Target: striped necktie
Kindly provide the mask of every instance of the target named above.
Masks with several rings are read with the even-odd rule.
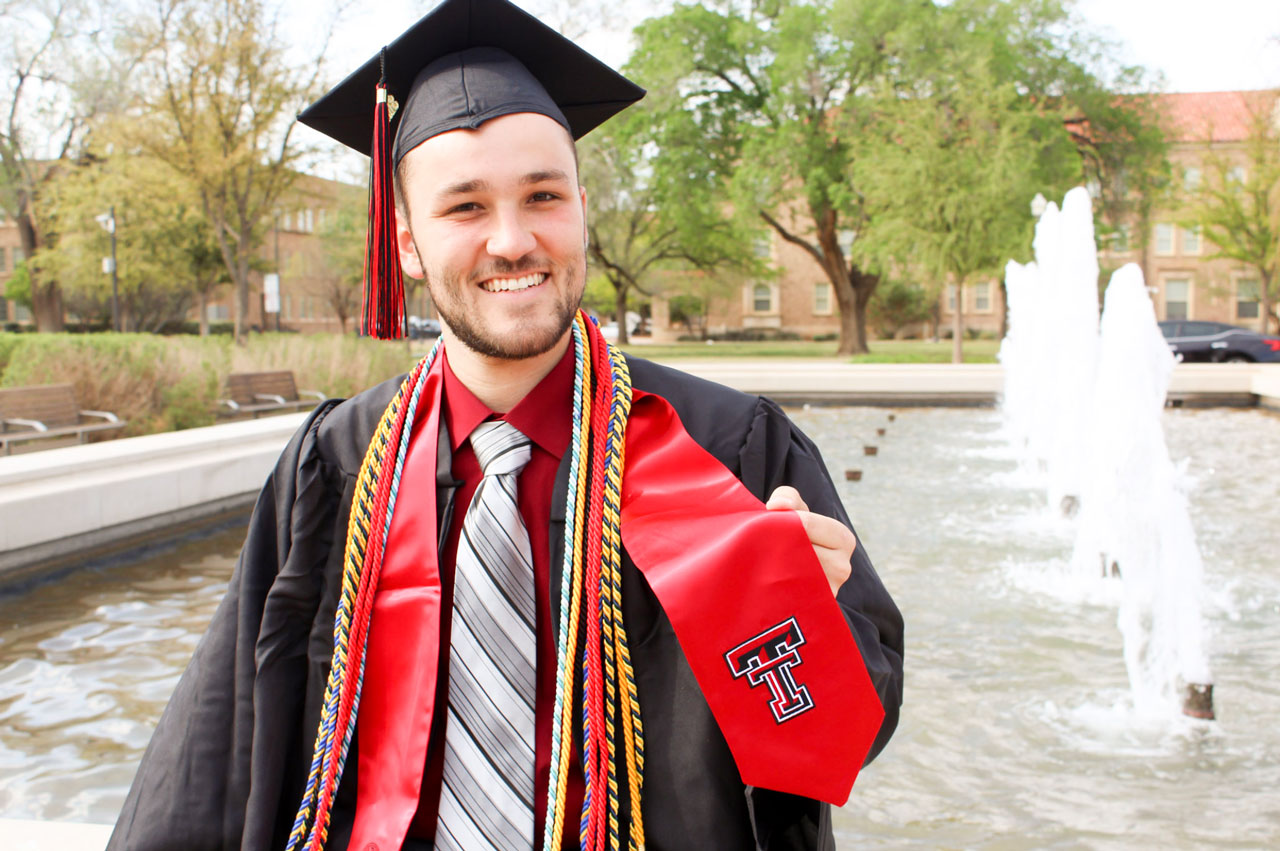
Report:
[[[465,515],[456,558],[449,671],[449,694],[443,777],[435,846],[443,851],[526,851],[533,847],[534,822],[535,614],[533,568],[528,534],[517,507],[517,477],[531,457],[529,439],[505,421],[489,421],[478,426],[469,437],[483,474]]]

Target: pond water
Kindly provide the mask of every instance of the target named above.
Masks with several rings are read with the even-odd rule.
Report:
[[[901,724],[885,753],[861,774],[849,803],[835,817],[841,848],[1255,848],[1280,846],[1280,687],[1271,675],[1280,668],[1280,527],[1274,507],[1280,495],[1280,419],[1259,411],[1168,411],[1165,422],[1171,455],[1188,462],[1193,514],[1210,590],[1205,605],[1218,720],[1211,723],[1176,717],[1143,717],[1133,709],[1115,617],[1119,596],[1113,582],[1080,579],[1068,571],[1073,529],[1048,511],[1039,484],[1017,468],[995,411],[927,409],[888,411],[869,408],[815,408],[791,412],[822,449],[860,536],[907,619],[907,682]],[[242,532],[234,530],[204,537],[134,563],[83,572],[0,600],[0,817],[113,822],[150,731],[228,579]],[[864,471],[860,482],[844,481],[847,467]],[[878,444],[878,456],[864,456],[863,443]]]

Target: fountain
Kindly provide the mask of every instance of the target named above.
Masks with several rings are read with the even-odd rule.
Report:
[[[1035,262],[1024,266],[1011,261],[1006,268],[1006,288],[1009,294],[1009,334],[1001,345],[1000,360],[1006,371],[1004,402],[1012,438],[1025,449],[1027,463],[1046,473],[1049,504],[1070,517],[1077,509],[1081,486],[1080,473],[1085,454],[1082,439],[1090,419],[1091,392],[1095,366],[1098,321],[1097,294],[1098,271],[1090,197],[1084,188],[1075,188],[1066,195],[1061,209],[1049,202],[1037,224],[1034,242]]]
[[[1188,509],[1165,443],[1161,417],[1174,359],[1160,332],[1139,268],[1131,264],[1116,272],[1108,288],[1099,332],[1096,290],[1098,272],[1089,195],[1080,187],[1066,194],[1061,212],[1050,203],[1036,227],[1034,264],[1010,263],[1006,270],[1010,312],[1009,333],[999,352],[1007,373],[1004,406],[1011,441],[1044,477],[1049,503],[1070,518],[1078,515],[1072,563],[1081,574],[1120,581],[1122,589],[1118,620],[1136,710],[1157,714],[1183,688],[1183,713],[1200,718],[1213,719],[1212,694],[1200,607],[1203,569]]]
[[[1161,334],[1140,268],[1130,263],[1115,272],[1106,291],[1092,409],[1094,414],[1086,435],[1088,451],[1083,473],[1082,507],[1072,563],[1080,570],[1121,577],[1123,589],[1118,621],[1124,638],[1126,663],[1138,711],[1154,711],[1173,700],[1178,682],[1186,689],[1183,710],[1197,717],[1213,719],[1209,668],[1205,648],[1200,602],[1204,595],[1203,568],[1184,492],[1166,446],[1161,416],[1175,359]]]

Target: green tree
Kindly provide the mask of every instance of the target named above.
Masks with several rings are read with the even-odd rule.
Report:
[[[130,110],[133,132],[131,142],[136,149],[167,164],[177,174],[188,180],[214,233],[224,263],[235,290],[235,334],[243,342],[249,305],[250,273],[279,198],[294,183],[297,165],[306,152],[294,137],[294,115],[317,93],[323,43],[312,63],[291,62],[269,7],[261,0],[167,0],[140,36],[144,41],[160,45],[158,54],[149,63]]]
[[[187,185],[162,163],[146,156],[119,153],[109,156],[87,155],[77,162],[63,167],[48,187],[49,222],[59,235],[56,247],[40,249],[32,260],[40,274],[60,281],[67,295],[68,307],[85,318],[100,314],[111,317],[110,275],[103,272],[103,258],[110,256],[110,235],[101,224],[109,210],[115,208],[117,271],[122,330],[153,331],[185,315],[195,301],[200,307],[202,332],[208,333],[205,306],[211,290],[226,280],[225,269],[218,254],[213,231]],[[110,129],[99,129],[99,138],[110,137]]]
[[[149,49],[144,40],[134,42],[132,51],[120,50],[118,41],[122,19],[116,8],[90,0],[51,0],[47,2],[4,2],[0,6],[0,64],[7,68],[6,83],[0,92],[0,205],[16,224],[24,256],[33,257],[39,249],[56,244],[57,232],[50,225],[46,191],[52,177],[83,153],[97,118],[116,109],[122,86],[126,84],[141,56]],[[63,327],[63,298],[58,279],[31,269],[31,310],[39,330],[56,331]]]
[[[784,239],[805,249],[826,273],[841,311],[841,353],[866,352],[866,309],[884,274],[924,265],[952,279],[981,275],[996,251],[1025,255],[1032,229],[1026,205],[1036,191],[1055,192],[1095,174],[1118,186],[1124,177],[1159,169],[1162,154],[1149,123],[1133,117],[1086,64],[1106,64],[1108,48],[1075,28],[1061,0],[956,0],[946,3],[887,0],[772,0],[768,3],[684,5],[637,28],[640,43],[630,69],[650,90],[675,93],[679,110],[692,116],[702,134],[701,151],[729,181],[737,215],[758,215]],[[938,234],[931,258],[921,257],[906,235]],[[981,218],[964,224],[967,215],[987,216],[995,234],[982,233]],[[929,161],[927,166],[904,154],[904,141]],[[999,159],[992,163],[978,151],[989,143]],[[997,187],[971,179],[975,173],[997,181]],[[909,205],[898,188],[911,185]],[[977,198],[952,198],[976,190]],[[1117,79],[1135,78],[1128,68]],[[1082,126],[1096,131],[1073,136]]]
[[[1187,209],[1186,224],[1201,227],[1203,234],[1218,248],[1211,257],[1231,259],[1252,267],[1259,275],[1260,331],[1266,333],[1273,320],[1280,327],[1275,309],[1280,283],[1280,131],[1275,118],[1280,104],[1280,91],[1250,93],[1248,134],[1240,151],[1233,153],[1211,142],[1204,176]]]
[[[667,273],[694,269],[717,280],[730,280],[744,274],[765,274],[752,249],[752,236],[739,222],[726,214],[724,177],[711,168],[697,143],[697,127],[690,121],[679,121],[680,112],[664,121],[655,121],[650,108],[636,107],[580,143],[581,178],[589,197],[588,250],[592,263],[611,285],[614,295],[613,309],[619,320],[618,342],[629,342],[625,318],[632,294],[653,295],[657,287],[684,279]]]
[[[345,335],[348,320],[358,318],[362,297],[367,221],[367,208],[356,192],[342,199],[330,213],[319,231],[322,248],[327,264],[321,295],[339,321],[341,329]]]
[[[738,216],[759,217],[783,239],[803,248],[819,264],[833,288],[841,318],[840,354],[866,352],[866,307],[880,280],[879,270],[846,255],[841,238],[847,232],[863,233],[868,225],[865,196],[851,179],[854,145],[871,116],[866,107],[871,89],[889,72],[917,19],[932,13],[931,5],[890,0],[775,0],[769,3],[684,5],[637,28],[638,46],[629,70],[653,92],[674,93],[659,119],[691,122],[699,137],[697,149],[713,172],[728,177],[733,212]]]
[[[937,302],[924,287],[897,280],[889,280],[879,286],[868,307],[868,320],[879,336],[892,339],[905,326],[927,321],[931,318],[931,306]]]
[[[1041,189],[1058,195],[1080,177],[1080,165],[1059,111],[1025,95],[1028,72],[1041,69],[1012,63],[1006,55],[1014,5],[960,1],[938,12],[932,50],[909,60],[885,89],[871,138],[884,141],[854,164],[854,173],[869,197],[877,250],[919,269],[956,293],[952,332],[954,362],[963,360],[963,288],[984,278],[997,278],[1008,259],[1026,254],[1033,226],[1026,201]],[[1053,18],[1039,23],[1046,28]]]

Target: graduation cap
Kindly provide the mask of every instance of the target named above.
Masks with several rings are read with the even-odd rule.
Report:
[[[369,231],[366,245],[363,332],[384,339],[398,338],[404,334],[404,293],[394,230],[393,170],[408,151],[435,135],[458,129],[475,129],[489,119],[520,112],[542,113],[559,122],[576,140],[644,95],[643,90],[551,28],[506,0],[446,0],[298,116],[299,121],[371,157]]]

